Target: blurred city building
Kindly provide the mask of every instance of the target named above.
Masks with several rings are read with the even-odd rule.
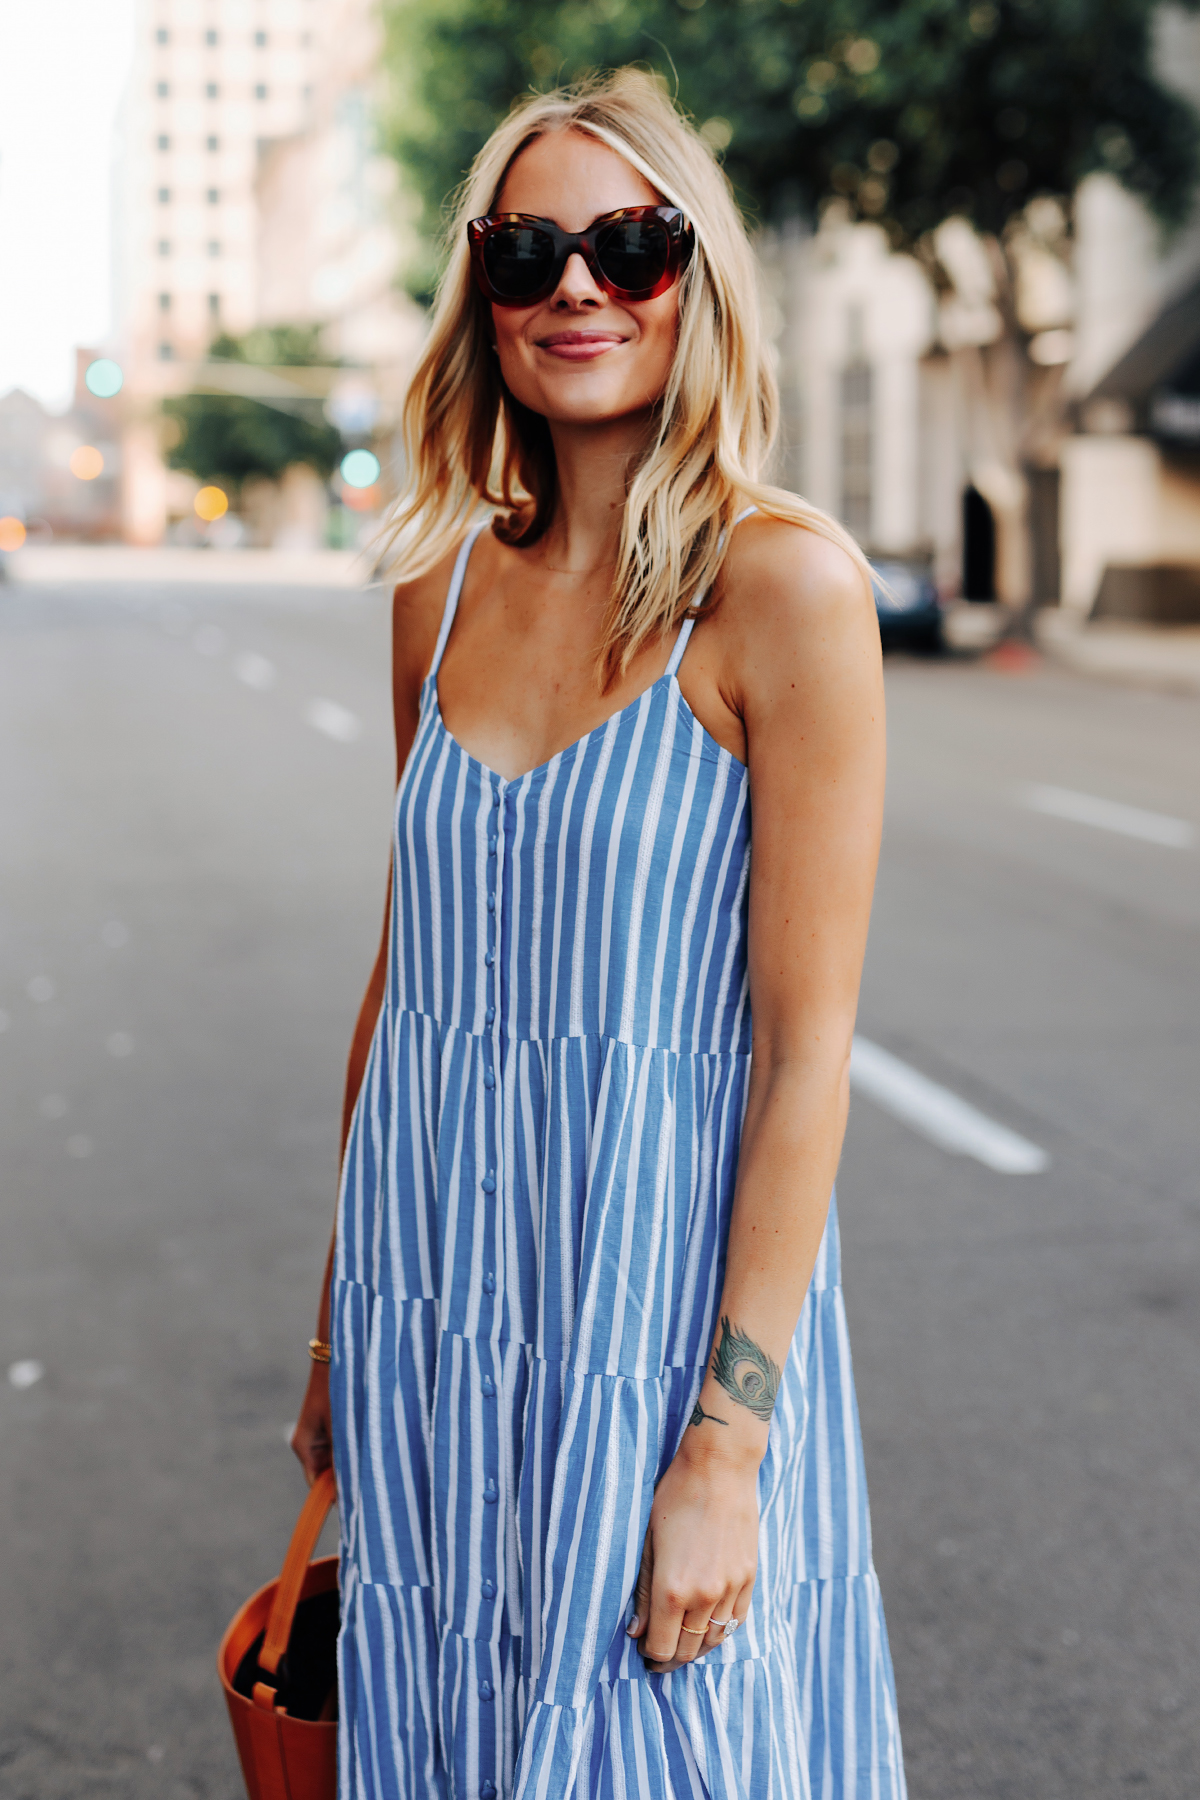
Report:
[[[287,410],[321,405],[352,443],[387,435],[419,337],[420,313],[396,289],[402,244],[394,222],[393,165],[373,152],[370,93],[379,32],[372,0],[208,0],[139,0],[133,70],[122,117],[117,168],[118,322],[114,350],[123,366],[122,513],[125,538],[139,544],[195,535],[195,478],[166,468],[162,400],[188,391],[236,394]],[[326,486],[299,464],[279,484],[249,493],[245,521],[221,523],[228,542],[245,529],[251,540],[302,548],[326,540]],[[255,326],[321,325],[324,366],[270,367],[208,355],[217,335],[241,336]]]
[[[84,349],[76,353],[76,381],[72,406],[63,414],[49,414],[36,399],[17,388],[0,400],[0,517],[10,516],[22,521],[28,542],[36,542],[64,536],[114,540],[120,533],[120,420],[112,401],[97,398],[85,387],[84,372],[96,353]]]
[[[848,222],[845,208],[833,201],[813,235],[798,228],[764,234],[762,255],[779,351],[784,423],[780,476],[841,518],[872,553],[931,563],[943,594],[1019,607],[1059,603],[1076,614],[1200,622],[1200,209],[1168,242],[1143,205],[1108,174],[1088,176],[1076,195],[1071,227],[1056,201],[1035,199],[998,247],[953,217],[935,231],[926,260],[893,252],[879,226]],[[1157,16],[1157,57],[1163,79],[1200,107],[1200,19],[1164,7]]]

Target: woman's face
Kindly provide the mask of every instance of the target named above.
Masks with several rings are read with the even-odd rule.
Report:
[[[526,308],[491,306],[493,334],[505,383],[518,400],[553,423],[595,424],[646,413],[664,391],[675,350],[678,314],[678,283],[654,299],[636,302],[614,300],[596,283],[581,254],[568,259],[557,289],[547,298]],[[661,196],[615,151],[586,134],[568,130],[542,136],[524,150],[510,169],[494,211],[519,212],[550,219],[570,233],[582,232],[599,216],[622,208],[662,204]]]

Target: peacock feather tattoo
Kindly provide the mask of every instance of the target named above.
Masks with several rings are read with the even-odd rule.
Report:
[[[735,1401],[744,1406],[764,1422],[770,1422],[779,1385],[780,1370],[763,1350],[738,1327],[732,1326],[728,1317],[721,1319],[722,1335],[713,1353],[712,1370],[715,1380]]]

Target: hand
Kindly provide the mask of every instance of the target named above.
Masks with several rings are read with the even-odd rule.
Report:
[[[332,1461],[332,1439],[328,1365],[313,1361],[304,1398],[290,1443],[304,1470],[307,1483],[311,1487],[317,1476],[330,1466]]]
[[[635,1616],[627,1630],[640,1643],[643,1656],[656,1672],[665,1674],[721,1643],[724,1633],[711,1627],[710,1621],[745,1620],[756,1576],[759,1523],[756,1457],[734,1456],[706,1444],[698,1450],[690,1430],[655,1491],[635,1596]]]

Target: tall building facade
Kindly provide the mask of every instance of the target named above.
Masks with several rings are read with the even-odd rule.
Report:
[[[133,71],[123,113],[118,171],[118,312],[128,373],[139,388],[171,387],[171,380],[156,381],[146,366],[202,356],[218,330],[244,331],[256,322],[258,281],[255,186],[262,144],[300,132],[311,107],[322,0],[140,0]]]
[[[403,205],[395,165],[375,147],[373,100],[382,36],[376,0],[139,0],[135,62],[123,114],[117,172],[119,357],[126,371],[123,489],[125,537],[152,543],[189,525],[193,483],[163,467],[161,400],[194,386],[242,393],[274,405],[325,399],[325,412],[354,442],[375,441],[384,463],[405,384],[422,335],[422,314],[398,289]],[[216,364],[206,359],[214,337],[279,324],[319,325],[331,367],[305,371]],[[245,511],[252,542],[309,540],[326,505],[326,493],[312,472],[297,467],[276,493],[261,492]],[[385,503],[391,484],[385,480],[376,494],[348,496],[360,506]]]

